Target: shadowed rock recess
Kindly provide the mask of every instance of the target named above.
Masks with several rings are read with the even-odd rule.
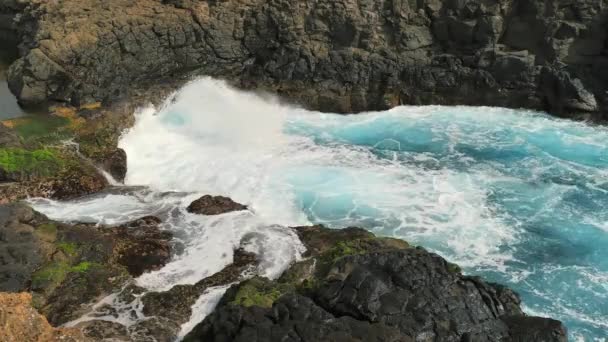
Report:
[[[9,75],[10,87],[22,103],[33,104],[52,100],[79,104],[115,100],[150,84],[179,75],[209,75],[224,78],[243,88],[267,90],[312,109],[345,112],[385,109],[400,104],[484,105],[544,109],[554,114],[599,119],[606,119],[608,69],[606,0],[418,0],[227,0],[71,0],[55,1],[33,0],[11,0],[0,6],[2,18],[14,18],[13,30],[20,41],[21,58],[11,65]]]

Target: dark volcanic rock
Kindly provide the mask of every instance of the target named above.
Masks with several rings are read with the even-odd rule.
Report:
[[[125,266],[131,275],[136,277],[148,271],[159,269],[167,263],[171,256],[171,248],[169,241],[172,235],[166,231],[160,231],[158,225],[162,222],[157,217],[149,216],[137,220],[123,226],[112,228],[108,231],[114,236],[116,243],[113,252],[113,260],[117,263]]]
[[[234,253],[234,262],[215,274],[200,281],[193,285],[177,285],[168,291],[162,292],[152,292],[144,295],[142,299],[143,306],[143,313],[147,316],[155,316],[167,318],[178,325],[185,323],[191,315],[191,307],[204,291],[211,287],[225,285],[229,284],[241,279],[243,272],[249,268],[255,265],[256,261],[255,255],[244,251],[238,248]]]
[[[242,88],[269,90],[311,108],[325,111],[348,112],[382,109],[401,104],[487,105],[544,109],[559,114],[591,113],[595,119],[605,118],[608,72],[606,0],[576,0],[565,2],[558,0],[477,0],[467,1],[433,0],[408,1],[396,0],[242,0],[238,1],[156,0],[70,0],[58,1],[24,0],[18,8],[0,10],[16,18],[22,57],[13,64],[9,73],[10,87],[24,104],[55,100],[79,104],[119,98],[152,82],[188,73],[226,78]]]
[[[119,182],[123,182],[125,178],[127,171],[127,153],[122,149],[118,148],[112,152],[104,158],[103,167],[115,180]]]
[[[50,193],[51,198],[59,200],[66,200],[73,199],[98,192],[102,190],[108,186],[108,181],[95,168],[84,164],[74,166],[66,170],[55,179],[52,182]]]
[[[170,235],[159,230],[157,218],[147,217],[119,227],[100,228],[90,224],[65,224],[52,221],[23,204],[0,206],[0,291],[18,292],[32,290],[34,306],[53,324],[61,324],[76,318],[83,314],[101,297],[116,291],[134,277],[146,271],[156,269],[164,265],[170,257]]]
[[[217,215],[235,211],[247,210],[247,207],[233,201],[229,198],[221,196],[214,196],[206,195],[194,201],[187,207],[187,211],[191,213],[206,215]]]
[[[295,264],[277,282],[256,278],[246,281],[229,289],[214,312],[185,337],[185,341],[271,341],[286,340],[309,341],[489,341],[567,341],[566,330],[560,322],[544,318],[526,316],[521,312],[519,296],[505,287],[486,283],[479,278],[463,276],[456,267],[440,257],[421,248],[413,248],[404,243],[400,245],[392,239],[376,238],[355,228],[334,232],[345,240],[336,241],[332,247],[319,243],[335,233],[318,226],[309,228],[296,228],[309,246],[321,246],[310,253],[314,262],[304,261]],[[307,267],[313,267],[312,272],[300,272]]]
[[[119,296],[126,303],[130,303],[135,299],[134,295],[141,295],[142,311],[146,318],[135,323],[128,328],[118,323],[111,323],[95,320],[79,324],[77,327],[82,329],[86,336],[97,339],[103,339],[125,341],[173,341],[177,339],[181,325],[187,322],[192,314],[192,307],[200,296],[210,287],[226,285],[242,280],[246,272],[251,270],[257,263],[255,255],[238,248],[234,253],[234,262],[218,272],[192,285],[177,285],[167,291],[161,292],[147,292],[143,289],[133,285],[128,286],[122,290]]]

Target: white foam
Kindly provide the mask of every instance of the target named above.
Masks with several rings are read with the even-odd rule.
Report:
[[[522,180],[542,183],[548,172],[555,168],[587,182],[589,186],[604,192],[608,173],[595,165],[608,158],[593,147],[606,146],[606,129],[552,119],[531,111],[525,121],[516,111],[499,108],[447,107],[399,107],[386,112],[344,116],[315,113],[283,105],[271,97],[265,98],[232,89],[223,82],[205,78],[190,83],[159,108],[148,107],[137,112],[135,126],[122,137],[119,144],[128,154],[127,186],[146,186],[152,191],[102,196],[66,203],[41,200],[32,201],[36,208],[55,219],[116,224],[149,214],[163,216],[163,227],[173,232],[185,244],[185,250],[160,270],[142,275],[136,282],[151,290],[165,290],[176,284],[191,284],[220,270],[231,262],[233,249],[244,244],[248,250],[258,253],[261,259],[259,273],[274,278],[302,254],[303,248],[293,232],[283,226],[310,224],[309,220],[338,227],[362,225],[380,234],[398,237],[434,250],[465,267],[505,271],[523,232],[519,221],[491,205],[492,190],[514,190],[511,200],[516,200],[518,187],[528,186]],[[189,214],[184,209],[191,200],[203,194],[224,195],[248,206],[250,211],[210,217]],[[525,158],[512,165],[500,160],[479,160],[458,151],[462,143],[480,148],[481,159],[485,148],[507,153],[536,153],[545,159]],[[524,192],[529,196],[538,196],[545,207],[529,209],[536,215],[548,215],[571,185],[557,184]],[[349,140],[376,136],[364,130],[376,124],[388,133],[359,146]],[[408,142],[415,146],[432,146],[442,152],[407,153]],[[525,282],[530,275],[525,270],[513,276],[513,281]],[[512,176],[507,168],[521,169],[525,176]],[[569,149],[568,144],[583,145],[581,154]],[[380,158],[370,146],[381,148],[388,158]],[[393,138],[405,128],[412,136]],[[201,299],[197,307],[206,308],[211,299]],[[593,221],[595,226],[605,230],[605,223]],[[169,191],[180,192],[174,195],[159,195]],[[567,160],[574,155],[578,162]],[[516,150],[525,144],[525,151]]]
[[[211,313],[217,305],[227,289],[231,286],[226,284],[226,286],[214,287],[207,289],[191,308],[192,310],[192,314],[188,322],[181,325],[181,329],[179,335],[179,340],[183,339],[197,324],[203,321],[205,317]]]

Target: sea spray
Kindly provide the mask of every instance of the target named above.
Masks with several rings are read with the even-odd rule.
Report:
[[[379,234],[403,238],[437,252],[465,267],[465,271],[511,286],[521,294],[527,308],[565,321],[573,338],[600,339],[608,328],[605,279],[608,275],[608,208],[608,130],[600,127],[551,118],[540,113],[494,108],[450,107],[401,107],[385,112],[346,116],[317,113],[282,105],[278,101],[237,91],[213,79],[200,79],[189,84],[158,109],[148,108],[139,111],[136,124],[119,142],[128,155],[128,173],[124,184],[148,189],[109,195],[100,195],[74,202],[37,201],[34,206],[51,217],[64,220],[96,220],[107,224],[123,222],[148,213],[162,216],[165,225],[187,248],[162,270],[143,275],[138,282],[152,290],[163,290],[180,283],[193,283],[231,263],[231,250],[245,242],[265,257],[261,273],[274,277],[301,255],[302,247],[287,226],[321,222],[331,227],[361,226]],[[200,194],[225,195],[248,206],[252,211],[213,218],[191,215],[182,209]]]

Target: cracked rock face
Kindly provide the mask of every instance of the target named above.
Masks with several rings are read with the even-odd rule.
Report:
[[[376,237],[364,231],[352,228],[335,232],[318,226],[297,228],[304,243],[312,249],[311,258],[295,264],[279,280],[271,281],[258,277],[230,288],[214,312],[185,337],[185,341],[410,341],[567,341],[566,329],[561,323],[552,319],[526,316],[521,310],[519,297],[512,291],[499,285],[486,283],[479,278],[463,276],[456,267],[440,257],[421,248],[410,247],[403,241]],[[340,238],[339,242],[327,245],[320,240]]]
[[[55,1],[21,0],[17,16],[22,58],[12,65],[9,76],[11,88],[23,103],[37,103],[49,100],[67,101],[76,104],[117,99],[149,84],[188,73],[226,78],[242,88],[269,90],[309,108],[335,112],[353,112],[382,109],[402,104],[486,105],[545,109],[555,114],[590,113],[595,119],[605,118],[608,56],[606,52],[606,0],[576,0],[564,4],[557,0],[516,0],[458,1],[436,0],[409,1],[399,0],[232,0],[228,1],[196,0],[75,0]]]

